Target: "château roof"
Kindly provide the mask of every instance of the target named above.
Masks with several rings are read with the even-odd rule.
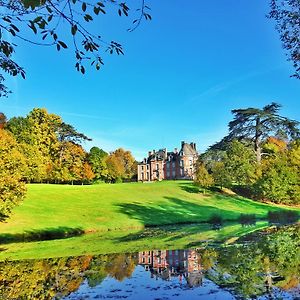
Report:
[[[196,147],[196,143],[185,143],[183,140],[181,143],[181,149],[178,153],[177,149],[171,152],[167,152],[167,149],[161,149],[157,151],[153,150],[154,151],[149,151],[148,157],[144,159],[145,160],[141,163],[149,163],[152,161],[175,161],[179,159],[183,156],[192,156],[197,155]]]

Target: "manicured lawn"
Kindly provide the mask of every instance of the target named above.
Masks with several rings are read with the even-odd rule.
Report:
[[[86,232],[93,231],[123,230],[140,229],[150,225],[162,225],[167,224],[200,222],[207,221],[212,214],[221,214],[225,220],[234,220],[238,218],[240,213],[255,214],[259,217],[265,217],[268,211],[279,209],[278,207],[260,203],[239,197],[229,196],[218,194],[204,195],[198,192],[191,182],[183,181],[167,181],[163,182],[144,184],[140,183],[122,184],[104,184],[87,186],[33,184],[28,185],[28,194],[22,205],[16,208],[12,217],[5,223],[0,223],[0,238],[4,238],[10,235],[48,231],[70,231],[79,229]]]
[[[16,208],[11,218],[0,224],[0,260],[7,259],[39,258],[88,254],[129,252],[155,248],[170,249],[197,247],[207,241],[232,242],[237,238],[255,230],[268,226],[267,221],[259,221],[255,226],[243,227],[238,223],[229,222],[238,219],[241,213],[254,214],[259,218],[265,218],[269,210],[279,210],[283,208],[249,200],[241,197],[228,196],[215,193],[204,195],[199,192],[192,182],[182,181],[168,181],[156,183],[146,184],[139,183],[125,184],[82,186],[54,185],[36,184],[28,185],[28,194],[22,205]],[[209,224],[203,222],[207,221],[212,214],[219,214],[227,221],[220,230],[212,230]],[[160,225],[156,228],[143,231],[146,226]],[[65,232],[80,236],[65,238]],[[183,226],[178,224],[195,223]]]

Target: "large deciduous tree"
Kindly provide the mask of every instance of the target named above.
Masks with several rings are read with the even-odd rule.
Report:
[[[25,159],[20,151],[17,143],[12,134],[7,131],[3,129],[0,129],[0,194],[0,218],[2,218],[9,215],[14,207],[22,200],[25,194],[25,185],[22,181],[23,173],[26,167],[25,164]]]
[[[234,118],[229,124],[229,134],[219,143],[218,143],[212,147],[216,148],[220,147],[230,141],[235,139],[253,142],[257,162],[260,163],[262,154],[262,144],[270,135],[294,139],[299,137],[299,130],[298,128],[299,122],[279,115],[278,113],[281,105],[273,102],[272,103],[263,107],[262,109],[249,107],[245,109],[236,109],[232,110]]]
[[[130,151],[127,151],[121,148],[119,148],[106,157],[105,161],[107,166],[108,172],[108,180],[114,182],[120,179],[130,179],[136,174],[137,170],[137,168],[135,160]]]
[[[254,187],[257,194],[261,199],[270,200],[276,203],[281,203],[291,205],[300,204],[300,146],[299,142],[292,143],[288,149],[281,151],[277,149],[273,152],[273,154],[264,159],[262,165],[262,175],[256,183]]]
[[[92,147],[88,155],[88,161],[91,166],[93,171],[95,175],[95,178],[99,180],[104,180],[107,178],[108,172],[107,166],[105,160],[108,155],[105,151],[97,147]]]

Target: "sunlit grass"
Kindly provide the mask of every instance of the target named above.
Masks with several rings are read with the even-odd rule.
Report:
[[[12,217],[5,222],[0,224],[0,231],[1,249],[9,249],[0,253],[2,259],[7,256],[16,257],[42,257],[66,255],[80,255],[89,251],[93,253],[104,252],[126,251],[150,248],[156,243],[158,248],[164,245],[169,247],[190,246],[202,240],[212,239],[219,240],[239,236],[252,229],[243,227],[238,224],[227,226],[219,231],[211,230],[210,225],[201,223],[206,222],[215,214],[220,215],[225,222],[238,220],[241,214],[253,214],[258,220],[266,218],[269,211],[281,210],[277,206],[260,203],[232,195],[228,196],[216,193],[202,195],[191,182],[183,181],[166,181],[151,184],[134,183],[130,184],[104,184],[88,186],[77,186],[36,184],[28,185],[28,194],[23,204],[16,208]],[[193,224],[176,230],[156,239],[152,236],[135,240],[124,239],[124,237],[138,237],[134,234],[150,226],[163,226],[171,224]],[[77,233],[84,235],[65,239],[61,239]],[[56,232],[61,240],[41,241],[45,239],[55,239]],[[36,240],[31,243],[19,243],[23,240]]]

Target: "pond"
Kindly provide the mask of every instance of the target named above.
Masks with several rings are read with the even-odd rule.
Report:
[[[214,246],[210,245],[195,247],[188,249],[152,249],[131,253],[123,253],[79,256],[17,261],[6,261],[0,263],[0,299],[224,299],[300,299],[300,225],[293,225],[256,232],[238,240],[235,244]]]

